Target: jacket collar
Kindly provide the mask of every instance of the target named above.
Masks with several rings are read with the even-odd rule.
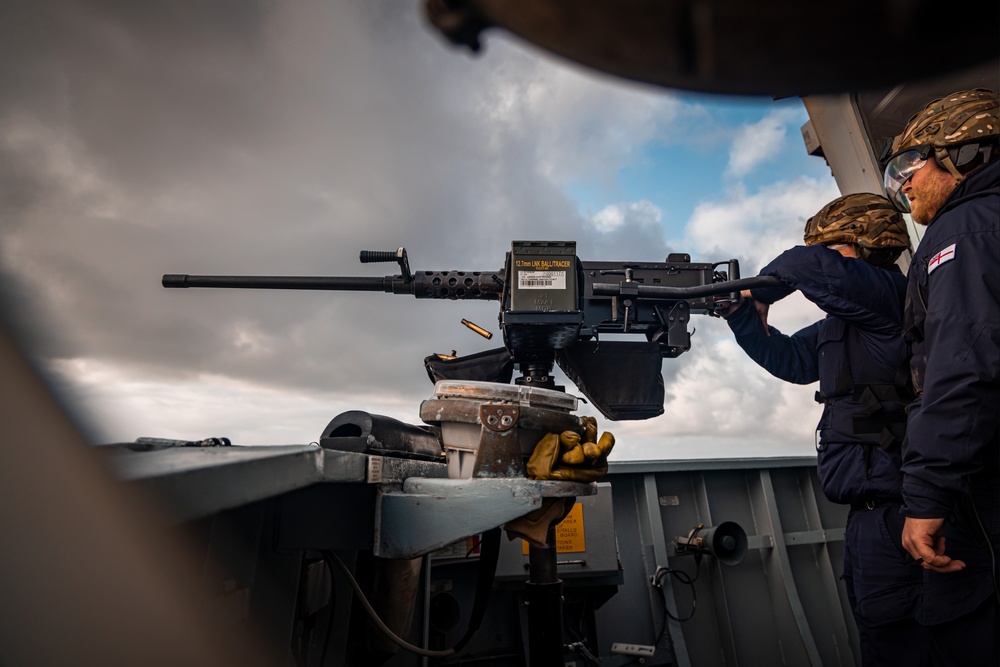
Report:
[[[932,224],[943,214],[966,200],[992,193],[1000,192],[1000,157],[969,174],[955,189],[931,221],[928,226]]]

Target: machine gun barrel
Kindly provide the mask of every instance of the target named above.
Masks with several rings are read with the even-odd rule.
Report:
[[[392,292],[391,279],[379,277],[337,277],[321,276],[317,277],[299,276],[240,276],[165,274],[162,279],[162,286],[168,288],[230,288],[263,289],[311,290],[383,291]]]
[[[769,287],[781,287],[785,284],[778,278],[771,276],[758,276],[730,281],[712,283],[703,285],[680,287],[657,285],[649,285],[638,283],[628,283],[630,290],[634,290],[639,299],[673,299],[677,300],[698,298],[728,294],[746,289]],[[598,296],[617,296],[622,293],[623,283],[594,283],[593,288],[594,294]]]
[[[421,271],[408,277],[400,275],[380,277],[285,276],[240,276],[165,274],[162,278],[162,286],[168,288],[219,288],[383,292],[395,294],[408,294],[418,298],[445,299],[500,300],[503,288],[503,270],[495,272],[487,271]]]

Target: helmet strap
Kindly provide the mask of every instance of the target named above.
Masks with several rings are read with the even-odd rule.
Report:
[[[980,166],[989,163],[993,155],[994,143],[987,143],[974,142],[950,147],[947,150],[953,164],[959,169],[965,168],[966,173],[969,171],[968,167],[974,163],[981,156],[982,160]]]
[[[963,181],[965,176],[960,173],[954,164],[946,148],[935,148],[935,158],[938,164],[945,168],[959,183]]]

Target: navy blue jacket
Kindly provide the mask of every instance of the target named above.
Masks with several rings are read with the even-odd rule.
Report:
[[[926,519],[952,516],[958,500],[973,493],[995,512],[1000,504],[1000,282],[1000,161],[995,161],[971,173],[952,194],[929,225],[910,266],[907,299],[907,337],[913,352],[911,364],[917,400],[910,406],[903,464],[906,515]]]
[[[901,336],[906,279],[898,269],[879,269],[860,259],[847,258],[824,246],[797,246],[781,254],[759,273],[780,278],[788,287],[752,290],[755,299],[769,304],[797,290],[827,313],[827,317],[788,337],[769,325],[767,333],[749,299],[726,319],[739,344],[753,360],[778,378],[803,385],[819,380],[824,409],[819,425],[818,472],[825,493],[832,502],[858,504],[868,501],[901,503],[900,447],[886,442],[878,428],[857,434],[854,419],[864,420],[873,410],[872,403],[855,391],[866,385],[894,386],[906,361],[906,347]],[[901,417],[903,405],[897,401],[884,407]]]

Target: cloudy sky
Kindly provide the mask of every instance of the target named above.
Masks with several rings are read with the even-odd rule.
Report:
[[[620,81],[569,66],[501,34],[489,34],[480,56],[455,50],[424,24],[417,0],[126,2],[13,0],[0,8],[0,294],[4,318],[94,442],[128,441],[141,436],[193,439],[227,435],[238,445],[315,442],[329,420],[346,409],[362,409],[419,424],[419,403],[433,392],[421,362],[431,352],[473,353],[494,346],[459,324],[466,317],[498,333],[496,303],[429,301],[379,293],[165,290],[159,284],[162,273],[386,275],[395,265],[360,265],[358,250],[407,248],[413,269],[498,270],[513,239],[576,240],[581,259],[661,262],[669,252],[688,252],[696,262],[739,258],[746,276],[801,238],[804,220],[839,193],[823,160],[807,156],[798,128],[807,120],[801,101],[682,94]],[[722,320],[698,318],[691,351],[663,365],[668,397],[663,417],[642,422],[600,423],[616,434],[618,460],[811,454],[818,411],[809,388],[783,384],[744,358]],[[794,296],[772,308],[772,324],[790,333],[820,316],[809,304]]]

